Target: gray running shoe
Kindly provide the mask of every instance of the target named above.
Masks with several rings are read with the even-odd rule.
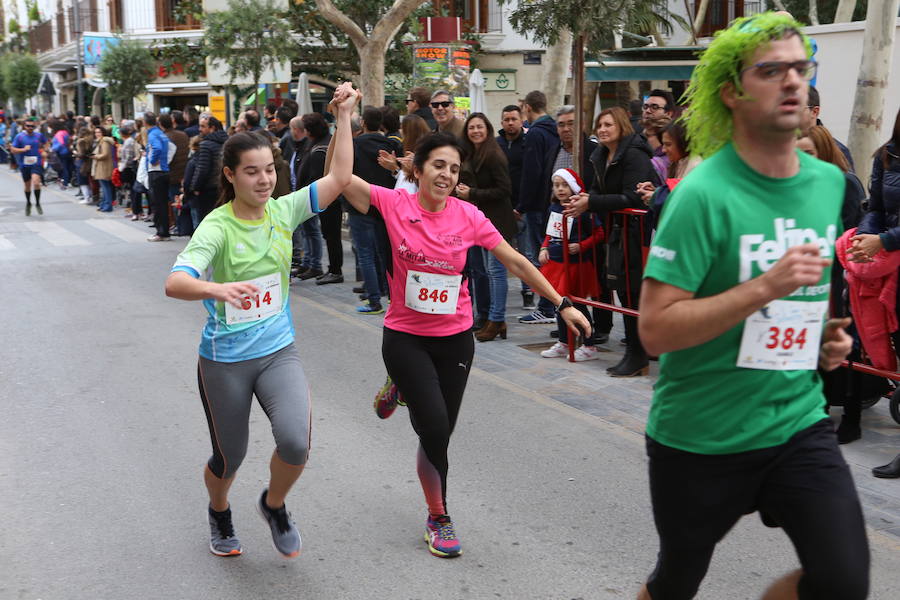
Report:
[[[232,521],[230,507],[223,512],[218,513],[209,508],[208,511],[208,520],[210,527],[210,550],[214,555],[221,556],[237,556],[242,554],[241,544],[234,532]]]
[[[300,533],[284,505],[277,509],[271,509],[266,505],[267,489],[264,489],[257,503],[257,511],[268,524],[272,535],[273,545],[277,551],[287,558],[293,558],[299,556],[302,548],[302,543]]]

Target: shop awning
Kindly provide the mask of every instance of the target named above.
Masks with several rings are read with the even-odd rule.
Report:
[[[604,61],[600,63],[586,65],[586,81],[602,82],[607,81],[690,80],[696,61],[677,61],[677,63],[690,63],[686,64],[667,63],[660,61]]]

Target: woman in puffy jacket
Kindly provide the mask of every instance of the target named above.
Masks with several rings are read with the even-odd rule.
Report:
[[[609,214],[627,208],[644,209],[645,205],[637,189],[640,182],[649,182],[660,185],[651,160],[652,150],[643,136],[634,133],[628,114],[619,106],[600,111],[594,128],[600,143],[590,158],[595,174],[589,193],[581,193],[578,198],[571,201],[565,211],[566,216],[576,217],[588,209],[604,220],[607,245],[606,285],[600,285],[615,290],[622,306],[637,309],[643,266],[641,236],[649,244],[649,237],[636,216]],[[620,363],[607,369],[612,377],[629,377],[648,374],[649,359],[639,339],[636,317],[625,316],[626,352]]]
[[[896,116],[891,139],[875,152],[869,187],[870,196],[868,209],[854,235],[851,239],[852,245],[848,253],[852,256],[851,260],[861,262],[869,262],[879,251],[884,250],[890,253],[900,250],[900,181],[900,111]],[[872,470],[876,477],[894,478],[900,477],[900,454],[889,463]],[[900,333],[892,332],[895,349],[900,348]],[[895,305],[900,308],[900,302]]]

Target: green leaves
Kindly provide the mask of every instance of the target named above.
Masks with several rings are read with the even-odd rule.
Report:
[[[102,79],[108,83],[107,92],[112,100],[118,102],[128,101],[141,94],[145,91],[147,85],[154,80],[156,63],[151,51],[136,40],[120,40],[118,44],[107,47],[98,66],[98,72]]]
[[[233,82],[236,78],[248,77],[258,83],[263,72],[286,60],[290,60],[295,52],[295,47],[290,26],[272,0],[228,0],[228,10],[208,13],[205,18],[205,30],[203,43],[210,59],[224,63]]]
[[[17,103],[22,104],[27,99],[36,94],[41,80],[41,68],[35,57],[30,54],[13,54],[7,56],[2,65],[2,75],[4,91]]]

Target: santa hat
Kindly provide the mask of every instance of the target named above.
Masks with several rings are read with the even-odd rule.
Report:
[[[578,194],[584,189],[584,185],[581,179],[574,170],[567,168],[561,168],[552,174],[554,177],[559,176],[568,184],[573,194]]]

